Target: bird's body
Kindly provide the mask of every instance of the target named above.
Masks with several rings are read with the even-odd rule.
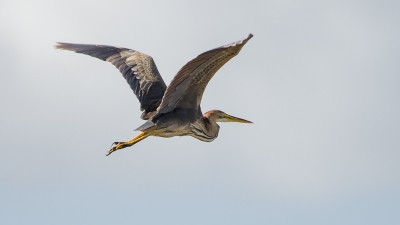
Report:
[[[114,146],[109,150],[108,155],[117,150],[131,146],[149,136],[157,136],[167,138],[177,136],[191,136],[206,142],[210,142],[217,138],[219,131],[219,126],[216,122],[233,122],[252,123],[249,121],[231,116],[219,110],[213,110],[206,112],[203,116],[200,106],[203,93],[208,83],[213,76],[225,63],[238,54],[243,46],[252,37],[251,33],[246,39],[205,52],[201,54],[189,62],[177,73],[168,88],[162,79],[152,58],[145,54],[134,50],[118,47],[99,45],[88,45],[64,43],[59,43],[55,48],[69,50],[85,54],[110,62],[118,68],[141,103],[142,117],[147,122],[135,130],[141,131],[141,133],[131,140],[126,142],[114,142]]]
[[[195,113],[185,110],[177,110],[160,118],[155,126],[159,129],[164,129],[166,130],[153,136],[165,137],[184,136],[191,136],[203,141],[207,142],[211,142],[218,136],[219,126],[215,121],[211,124],[209,116],[212,114],[220,113],[215,110],[209,112],[203,115],[202,116],[201,111]]]

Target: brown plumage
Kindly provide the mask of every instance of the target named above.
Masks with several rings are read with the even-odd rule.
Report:
[[[55,48],[59,49],[68,50],[92,56],[111,63],[118,68],[128,83],[140,102],[142,114],[141,118],[148,121],[138,128],[141,133],[130,141],[124,142],[114,142],[114,146],[109,150],[108,155],[117,150],[131,146],[149,136],[169,137],[178,136],[192,136],[200,140],[209,142],[213,140],[218,136],[219,128],[218,122],[235,122],[250,123],[252,122],[231,116],[219,110],[212,110],[202,115],[200,107],[201,100],[205,89],[208,83],[217,71],[227,62],[239,53],[242,48],[253,35],[251,33],[246,39],[216,48],[201,54],[183,66],[173,79],[167,88],[157,69],[153,59],[149,56],[145,54],[131,49],[102,45],[93,45],[62,43],[58,43]]]

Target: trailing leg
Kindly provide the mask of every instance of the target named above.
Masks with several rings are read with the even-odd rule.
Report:
[[[115,151],[128,147],[129,147],[150,136],[156,134],[154,133],[158,133],[155,131],[152,131],[148,132],[142,132],[132,139],[126,142],[114,142],[113,145],[114,145],[108,152],[107,156],[114,152]]]

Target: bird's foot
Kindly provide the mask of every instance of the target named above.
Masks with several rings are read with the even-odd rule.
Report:
[[[111,148],[106,155],[108,156],[109,155],[115,151],[131,146],[135,144],[148,137],[149,136],[153,135],[158,132],[164,132],[164,130],[160,130],[158,131],[142,132],[132,139],[128,141],[124,142],[114,142],[111,147]]]
[[[127,142],[114,142],[111,147],[111,148],[106,155],[107,156],[114,152],[115,151],[116,151],[123,148],[130,146],[125,143]]]

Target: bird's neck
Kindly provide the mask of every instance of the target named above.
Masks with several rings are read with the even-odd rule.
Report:
[[[218,136],[219,128],[218,124],[212,122],[207,119],[209,118],[204,117],[189,125],[191,126],[191,130],[193,134],[192,136],[202,141],[209,142],[213,141]]]
[[[202,123],[204,132],[210,136],[215,136],[215,138],[218,134],[220,126],[216,123],[216,119],[212,117],[203,116],[203,118]]]

